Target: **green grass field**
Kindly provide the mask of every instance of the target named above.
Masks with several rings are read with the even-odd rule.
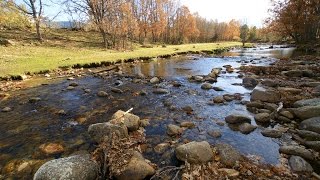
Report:
[[[227,47],[238,46],[242,44],[238,42],[229,42],[211,43],[197,44],[175,45],[169,45],[164,48],[160,45],[152,48],[144,48],[138,47],[131,51],[124,52],[109,50],[104,50],[103,48],[92,46],[86,46],[85,43],[92,45],[93,42],[89,42],[90,36],[70,35],[72,34],[61,33],[63,36],[56,32],[56,34],[54,38],[47,41],[40,45],[36,43],[31,43],[25,39],[20,41],[13,46],[6,47],[4,46],[0,46],[0,77],[12,75],[20,75],[29,72],[33,73],[46,70],[53,70],[63,66],[70,66],[76,64],[82,64],[96,62],[122,60],[131,58],[146,57],[155,57],[160,55],[171,54],[178,52],[210,50]],[[82,40],[77,40],[81,36]],[[10,32],[7,36],[11,35]]]

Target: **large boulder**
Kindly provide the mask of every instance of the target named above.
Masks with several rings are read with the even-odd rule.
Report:
[[[119,174],[115,175],[116,179],[121,180],[142,180],[146,178],[147,177],[151,176],[156,173],[155,172],[154,168],[146,162],[146,161],[143,157],[139,152],[133,152],[133,155],[129,162]]]
[[[269,89],[268,90],[261,88],[257,88],[253,90],[251,94],[251,101],[260,101],[264,102],[275,103],[280,102],[280,97],[281,99],[280,93],[277,91]]]
[[[63,179],[73,179],[90,180],[98,178],[99,166],[95,161],[91,160],[90,155],[76,155],[70,157],[52,160],[44,164],[39,168],[35,174],[33,179],[36,180],[42,180]]]
[[[88,131],[89,134],[94,141],[99,143],[107,141],[109,141],[112,136],[113,132],[114,133],[120,138],[123,138],[128,137],[128,130],[125,126],[121,126],[109,123],[98,123],[89,126]]]
[[[254,117],[255,121],[261,123],[266,123],[270,122],[270,115],[267,113],[258,113],[260,114],[256,114]]]
[[[205,141],[201,142],[192,142],[178,146],[175,151],[176,152],[176,156],[179,160],[184,161],[188,161],[186,162],[197,164],[201,163],[205,163],[212,160],[213,156],[213,153],[209,143]]]
[[[128,113],[123,112],[125,111],[119,110],[112,116],[112,121],[111,119],[110,123],[121,125],[121,124],[125,125],[128,129],[130,131],[135,131],[139,129],[140,125],[140,118],[134,114]]]
[[[234,124],[245,123],[245,122],[250,123],[251,121],[252,120],[248,117],[244,115],[238,114],[232,114],[234,115],[230,115],[225,118],[225,121],[230,124]]]
[[[274,129],[269,128],[265,129],[262,131],[261,132],[262,135],[266,137],[276,138],[280,138],[281,137],[283,133],[281,131]]]
[[[248,134],[255,130],[257,127],[257,126],[252,125],[248,123],[244,123],[239,126],[239,131],[244,134]]]
[[[233,167],[236,163],[236,162],[241,160],[242,158],[239,152],[234,148],[230,145],[229,144],[225,144],[219,143],[221,144],[217,144],[216,147],[218,151],[220,158],[221,162],[226,165],[230,167]]]
[[[289,160],[289,164],[292,170],[292,171],[297,172],[303,173],[306,172],[313,172],[313,169],[311,165],[301,157],[297,156],[291,156]]]
[[[306,106],[297,108],[294,110],[294,114],[300,119],[303,120],[311,118],[320,116],[320,105],[316,106]]]
[[[318,133],[320,133],[320,116],[318,117],[316,117],[305,120],[300,123],[299,128],[299,129],[304,130],[312,131]]]
[[[310,106],[316,106],[320,105],[320,98],[315,98],[313,99],[305,99],[297,101],[292,105],[297,108],[299,107]]]

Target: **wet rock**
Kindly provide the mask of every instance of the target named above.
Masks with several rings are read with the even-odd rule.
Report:
[[[63,152],[65,151],[64,147],[60,144],[56,143],[46,143],[48,144],[43,144],[39,146],[39,149],[44,153],[48,155],[58,154]]]
[[[214,89],[216,91],[225,91],[220,87],[212,87],[212,89]]]
[[[213,100],[214,103],[220,104],[225,102],[225,100],[223,96],[216,96],[218,97],[214,97]]]
[[[320,151],[320,141],[304,141],[304,145],[309,148],[312,149],[317,150],[315,151]]]
[[[36,180],[41,180],[62,179],[75,179],[90,180],[98,178],[99,166],[95,161],[91,160],[91,159],[90,155],[75,155],[77,156],[72,156],[70,157],[52,160],[46,163],[39,168],[35,174],[33,179]]]
[[[198,82],[201,82],[205,79],[201,76],[194,76],[193,79]]]
[[[91,93],[91,90],[89,89],[84,89],[84,92],[87,93]]]
[[[254,89],[251,95],[251,101],[259,101],[272,103],[276,103],[280,101],[280,93],[276,91],[272,90],[259,89],[257,88],[255,89]]]
[[[218,169],[218,171],[223,172],[229,177],[230,177],[234,178],[239,176],[240,175],[239,171],[233,169],[221,168],[222,169]]]
[[[117,86],[119,86],[123,85],[123,82],[119,80],[116,80],[114,84]]]
[[[243,123],[247,122],[250,123],[251,121],[252,120],[248,117],[244,115],[238,114],[233,114],[235,115],[230,115],[225,118],[225,120],[227,123],[234,124]]]
[[[139,152],[134,152],[132,157],[129,162],[120,173],[115,176],[117,180],[142,180],[156,173],[153,167],[149,165],[143,157]]]
[[[216,124],[220,126],[224,126],[225,124],[225,123],[221,121],[217,121]]]
[[[76,88],[73,86],[69,86],[65,89],[68,90],[74,90]]]
[[[311,118],[320,116],[320,105],[316,106],[307,106],[296,108],[294,111],[295,115],[300,119],[303,120]]]
[[[129,131],[135,131],[139,129],[140,125],[140,118],[137,116],[133,114],[124,112],[125,111],[120,110],[113,114],[112,119],[109,123],[121,125],[122,124],[127,127]]]
[[[292,88],[284,87],[280,87],[279,89],[278,87],[279,92],[283,95],[285,94],[296,95],[301,93],[303,91],[300,89]]]
[[[208,90],[212,89],[212,85],[208,83],[205,83],[201,85],[201,89]]]
[[[150,83],[155,84],[159,83],[160,81],[161,80],[157,77],[152,77],[154,78],[150,79]]]
[[[220,130],[212,130],[208,132],[209,135],[215,138],[219,138],[223,135],[222,134]]]
[[[12,111],[12,108],[8,107],[5,107],[0,111],[4,112],[8,112]]]
[[[281,74],[285,76],[292,77],[302,77],[303,76],[303,72],[299,70],[291,70],[289,71],[282,71]]]
[[[278,122],[287,123],[291,123],[292,120],[286,117],[282,116],[278,116],[277,119]]]
[[[170,144],[168,143],[160,143],[162,144],[158,144],[154,149],[154,151],[158,154],[163,154],[170,146]]]
[[[69,85],[69,86],[76,87],[78,86],[78,83],[74,82],[70,84]]]
[[[100,143],[105,141],[109,141],[113,133],[115,133],[118,137],[123,138],[128,137],[128,129],[124,126],[115,125],[110,123],[97,123],[99,124],[94,124],[89,126],[88,131],[89,134],[94,141]]]
[[[268,128],[266,129],[265,129],[262,131],[261,132],[262,135],[266,137],[276,138],[280,138],[282,136],[282,132],[278,130]]]
[[[230,67],[227,67],[226,70],[228,73],[233,73],[234,72],[234,68]]]
[[[257,127],[257,126],[252,125],[248,123],[244,123],[239,126],[239,131],[244,134],[248,134],[255,130]]]
[[[108,95],[109,94],[104,91],[100,91],[96,94],[100,97],[107,97]]]
[[[140,92],[139,90],[139,95],[142,96],[146,96],[148,94],[145,90],[141,90]]]
[[[264,108],[270,110],[272,112],[276,111],[278,107],[278,105],[271,103],[264,103]]]
[[[320,98],[315,98],[313,99],[305,99],[297,101],[292,105],[297,108],[299,107],[310,106],[316,106],[320,105]]]
[[[154,89],[153,92],[155,94],[167,94],[170,92],[166,89],[158,88],[156,89]]]
[[[195,127],[195,124],[192,122],[181,122],[180,126],[183,127],[191,129]]]
[[[228,102],[230,102],[234,100],[236,98],[232,95],[227,94],[223,95],[224,100]]]
[[[294,117],[294,115],[289,111],[281,111],[280,114],[281,115],[289,119],[293,119]]]
[[[220,74],[222,69],[220,68],[214,68],[211,70],[211,74],[214,74],[216,78],[219,74]]]
[[[192,107],[190,106],[186,106],[181,109],[184,111],[188,114],[192,114],[193,110],[194,111]]]
[[[262,123],[266,123],[270,122],[270,115],[267,113],[258,113],[260,114],[256,114],[254,117],[255,121],[258,122]]]
[[[236,162],[241,160],[241,156],[239,152],[234,148],[230,145],[228,144],[224,144],[220,143],[216,145],[217,150],[219,154],[221,162],[226,165],[230,167],[233,167],[236,163]]]
[[[264,79],[261,83],[265,86],[270,87],[277,87],[278,86],[278,82],[271,80],[267,79],[265,81]]]
[[[245,105],[248,107],[254,107],[260,109],[264,108],[264,104],[260,102],[258,102],[252,101],[254,102],[249,102]]]
[[[313,153],[306,149],[299,146],[281,146],[279,150],[280,153],[291,155],[300,156],[304,158],[305,159],[309,160],[313,160],[314,158],[314,157]]]
[[[167,127],[167,134],[170,136],[176,136],[182,134],[183,130],[183,129],[178,126],[171,124],[170,123]]]
[[[257,86],[259,82],[255,79],[250,77],[245,77],[247,78],[244,78],[242,82],[243,86],[249,88],[253,88]]]
[[[122,94],[123,92],[124,91],[118,88],[112,87],[111,86],[111,91],[115,93]]]
[[[34,97],[29,99],[29,103],[35,103],[41,101],[41,98],[37,97]]]
[[[307,140],[315,141],[320,140],[320,134],[312,131],[304,130],[297,130],[298,135],[302,137]]]
[[[176,156],[179,160],[184,161],[186,161],[193,164],[204,163],[205,163],[212,160],[213,156],[213,152],[208,142],[204,141],[200,142],[192,142],[182,145],[178,146],[175,151],[176,152]]]
[[[145,78],[145,75],[142,73],[140,71],[137,75],[137,77],[141,79]]]
[[[301,157],[297,156],[291,156],[289,160],[289,165],[291,168],[293,172],[303,173],[305,172],[309,172],[309,173],[313,172],[313,169],[311,165]]]

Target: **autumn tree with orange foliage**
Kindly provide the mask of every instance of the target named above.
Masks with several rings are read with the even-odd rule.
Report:
[[[302,44],[311,43],[319,41],[320,31],[320,0],[272,0],[273,8],[269,10],[272,12],[273,16],[268,19],[267,22],[271,30],[280,34],[284,37],[289,37],[293,39],[297,44]]]

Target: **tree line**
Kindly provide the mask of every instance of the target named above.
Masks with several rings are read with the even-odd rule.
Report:
[[[229,22],[219,22],[216,20],[209,20],[200,16],[198,13],[191,13],[188,7],[181,5],[178,0],[58,0],[54,2],[59,4],[65,13],[69,14],[75,21],[81,21],[80,25],[90,27],[90,30],[94,30],[99,32],[103,41],[104,48],[127,48],[131,42],[138,42],[142,44],[154,43],[173,44],[200,42],[233,41],[240,41],[263,42],[272,40],[273,35],[270,35],[266,28],[249,27],[237,20],[232,20]],[[42,41],[41,24],[46,18],[44,16],[46,8],[42,0],[24,0],[19,3],[15,0],[0,0],[0,27],[4,24],[8,25],[6,18],[10,13],[18,17],[19,22],[25,22],[29,28],[32,23],[36,29],[38,41]],[[31,17],[32,21],[26,21],[27,17]],[[7,12],[3,15],[1,12]]]

